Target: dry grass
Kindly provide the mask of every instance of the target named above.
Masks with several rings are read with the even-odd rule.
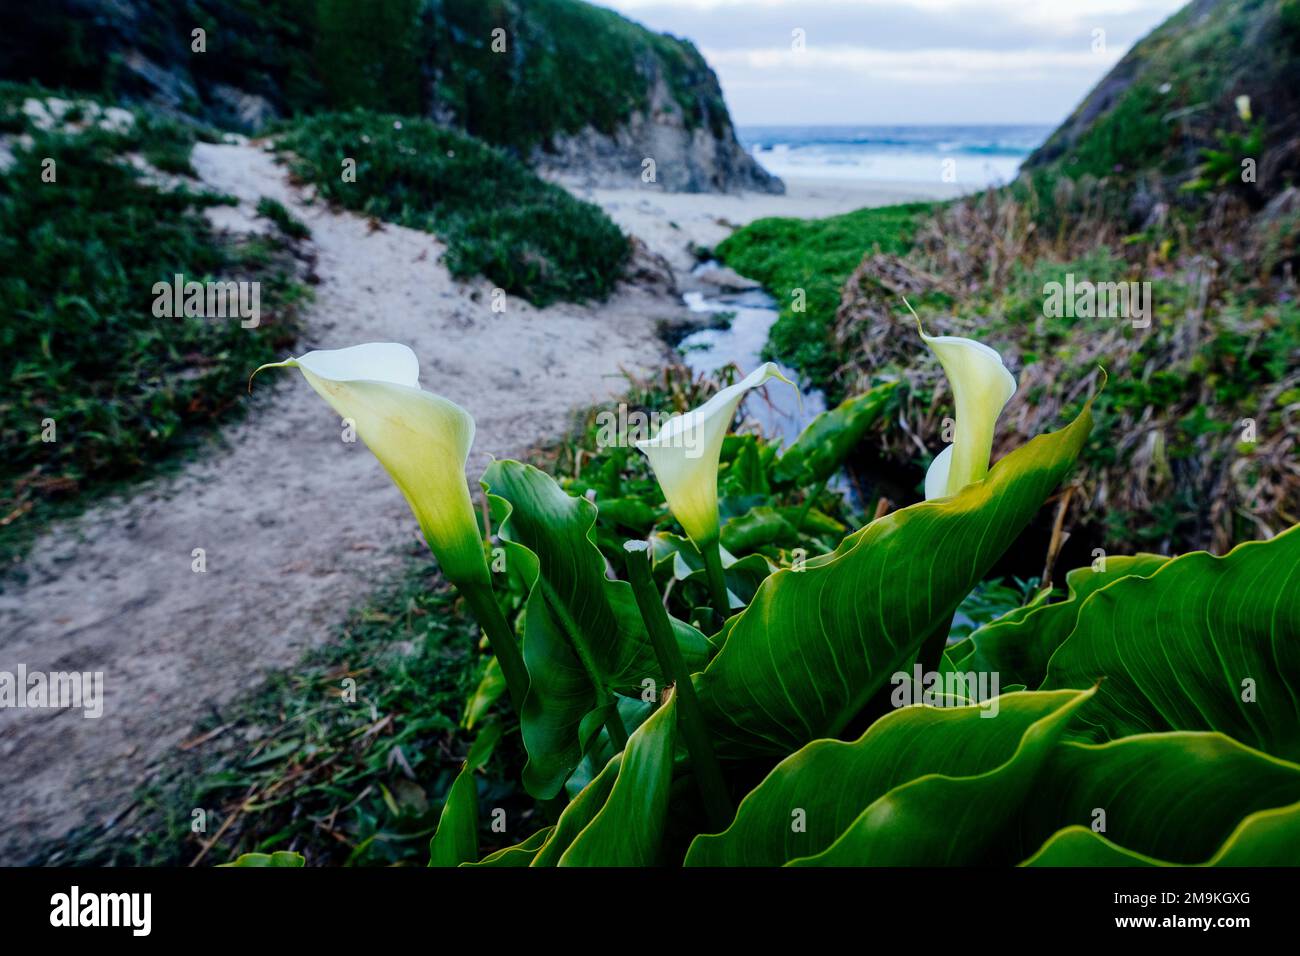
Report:
[[[1221,553],[1242,539],[1271,536],[1300,520],[1300,470],[1295,457],[1300,427],[1300,344],[1295,301],[1295,190],[1253,217],[1244,202],[1224,193],[1209,199],[1192,219],[1176,203],[1145,194],[1141,232],[1125,235],[1118,227],[1114,199],[1096,182],[1059,180],[1047,202],[1031,190],[992,191],[936,210],[921,224],[913,250],[905,255],[868,254],[845,284],[833,331],[837,353],[846,359],[836,373],[840,387],[851,394],[885,371],[902,375],[910,387],[898,423],[879,435],[887,457],[908,461],[938,451],[934,438],[951,406],[941,370],[920,345],[904,297],[918,307],[929,332],[974,337],[999,348],[1017,376],[1020,388],[1003,415],[995,459],[1032,436],[1057,426],[1100,386],[1103,367],[1111,378],[1098,403],[1098,427],[1078,478],[1066,527],[1092,525],[1093,536],[1114,547],[1205,548]],[[1152,281],[1155,312],[1150,328],[1141,331],[1122,319],[1063,319],[1044,316],[1042,278],[1054,269],[1101,281]],[[1101,253],[1108,274],[1089,273]],[[1255,442],[1247,441],[1246,418],[1255,422]]]

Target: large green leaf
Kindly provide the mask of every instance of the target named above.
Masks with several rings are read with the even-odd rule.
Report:
[[[808,561],[801,569],[778,570],[762,584],[749,607],[732,620],[724,647],[696,681],[720,756],[791,753],[814,738],[834,736],[895,673],[908,665],[927,636],[947,625],[959,603],[1013,541],[1071,467],[1092,425],[1088,407],[1068,428],[1033,440],[1001,460],[986,478],[953,497],[914,505],[876,520],[844,541],[834,553]]]
[[[1149,576],[1170,560],[1160,555],[1141,554],[1106,558],[1104,569],[1082,568],[1067,573],[1068,597],[1063,601],[1038,606],[1030,610],[1018,609],[975,630],[963,644],[964,654],[948,651],[955,671],[998,673],[1003,686],[1014,684],[1037,688],[1043,681],[1050,657],[1072,631],[1084,601],[1097,590],[1130,575]]]
[[[1289,806],[1257,811],[1244,819],[1209,860],[1195,865],[1211,867],[1246,866],[1300,866],[1300,802]],[[1180,866],[1184,864],[1159,860],[1124,848],[1088,828],[1075,825],[1059,831],[1032,857],[1021,865],[1041,867],[1082,866]]]
[[[672,780],[676,729],[675,702],[669,696],[663,705],[634,732],[616,767],[616,775],[605,802],[556,861],[561,866],[644,866],[658,864]],[[594,787],[601,781],[599,776],[590,786]]]
[[[987,772],[1011,759],[1027,730],[1036,722],[1078,699],[1077,691],[1047,693],[1018,693],[996,697],[997,709],[970,706],[949,708],[913,706],[894,711],[879,719],[856,742],[818,740],[782,761],[740,804],[735,821],[723,834],[697,836],[687,855],[686,865],[719,866],[773,866],[822,852],[834,842],[869,805],[895,787],[924,775],[971,776]]]
[[[1300,759],[1300,528],[1294,528],[1270,540],[1243,544],[1222,558],[1199,552],[1172,559],[1150,576],[1125,578],[1092,594],[1081,607],[1074,630],[1050,660],[1044,688],[1084,687],[1102,679],[1098,694],[1081,715],[1082,732],[1090,739],[1107,740],[1140,733],[1173,730],[1219,731],[1257,749],[1293,760]]]
[[[773,475],[777,480],[808,485],[827,480],[842,466],[849,453],[859,444],[865,434],[884,414],[898,387],[898,382],[887,382],[876,386],[864,393],[847,399],[835,408],[817,415],[785,452],[773,468]]]
[[[440,814],[438,826],[430,842],[429,867],[447,867],[456,866],[476,860],[478,856],[478,798],[475,772],[486,765],[503,732],[501,725],[494,723],[485,726],[475,739],[458,774],[449,790]]]
[[[1300,766],[1263,754],[1217,733],[1180,732],[1142,735],[1100,745],[1064,741],[1060,731],[1089,704],[1086,699],[1038,723],[1025,736],[1017,755],[993,772],[967,777],[927,776],[898,787],[869,807],[824,853],[794,862],[801,865],[1010,865],[1029,856],[1064,827],[1100,825],[1108,838],[1129,853],[1180,863],[1197,863],[1210,857],[1247,816],[1294,802],[1300,797]],[[1053,734],[1034,736],[1049,721],[1056,721]]]
[[[1017,826],[1005,835],[1005,847],[996,862],[1008,863],[1026,857],[1064,827],[1104,825],[1104,836],[1129,852],[1188,865],[1209,859],[1248,815],[1300,801],[1300,765],[1272,757],[1214,732],[1173,732],[1133,736],[1104,744],[1064,742],[1055,749],[1043,769],[1032,796],[1019,811]],[[1079,711],[1086,714],[1091,701]]]
[[[623,755],[619,753],[614,755],[600,772],[565,808],[550,837],[533,863],[534,867],[555,866],[574,840],[592,821],[605,805],[617,779]]]
[[[1000,766],[979,775],[958,777],[930,774],[896,787],[867,806],[830,847],[816,855],[791,861],[791,865],[836,866],[957,865],[981,863],[1004,852],[1022,804],[1035,798],[1035,781],[1072,716],[1093,692],[1078,693],[1028,727],[1021,738],[1014,754]]]
[[[478,825],[477,787],[473,768],[467,766],[462,769],[453,782],[441,812],[437,829],[430,842],[429,867],[450,867],[473,861],[478,857],[477,829]]]
[[[529,759],[523,775],[526,788],[534,795],[546,799],[557,794],[610,713],[616,694],[639,695],[645,678],[662,687],[665,682],[631,592],[630,584],[607,578],[605,561],[594,542],[595,506],[585,499],[570,496],[551,478],[534,467],[511,461],[496,461],[485,471],[484,486],[489,492],[510,571],[520,577],[528,591],[522,651],[531,684],[521,713],[521,729]],[[673,622],[686,661],[700,667],[712,649],[704,636],[684,622]]]

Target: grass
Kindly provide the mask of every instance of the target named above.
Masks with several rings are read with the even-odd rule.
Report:
[[[446,263],[455,277],[485,276],[497,286],[536,304],[606,297],[618,279],[629,254],[628,241],[603,211],[538,178],[526,166],[497,149],[427,121],[359,111],[314,116],[292,125],[278,144],[293,154],[292,169],[297,176],[316,185],[324,197],[347,208],[405,226],[433,232],[447,243]],[[355,182],[344,182],[341,165],[347,157],[356,160]]]
[[[829,336],[844,282],[872,249],[897,254],[908,250],[919,217],[933,207],[927,202],[858,210],[818,221],[787,218],[762,218],[738,230],[716,248],[717,257],[742,274],[761,282],[779,303],[780,315],[769,336],[768,353],[794,365],[816,382],[828,383],[837,361]],[[804,293],[804,312],[795,311],[797,289]]]
[[[258,202],[256,209],[258,215],[271,221],[286,236],[292,239],[303,240],[310,238],[311,234],[310,228],[298,219],[280,202],[270,197],[261,197]]]
[[[1010,188],[939,207],[919,225],[908,253],[878,261],[842,304],[834,332],[839,388],[853,392],[885,373],[905,379],[909,394],[901,413],[906,429],[892,420],[871,437],[886,461],[900,464],[918,460],[915,436],[937,449],[936,430],[952,404],[938,365],[917,340],[894,286],[903,280],[916,290],[909,297],[932,333],[970,336],[993,346],[1006,358],[1020,385],[999,427],[995,459],[1031,437],[1070,421],[1100,384],[1099,365],[1110,377],[1092,404],[1095,426],[1081,459],[1072,496],[1078,516],[1070,543],[1075,563],[1084,563],[1090,547],[1103,547],[1111,553],[1208,549],[1221,554],[1237,542],[1275,533],[1295,523],[1300,512],[1300,483],[1293,467],[1295,432],[1291,410],[1300,391],[1300,311],[1283,265],[1295,261],[1294,224],[1288,246],[1257,235],[1247,204],[1214,195],[1227,211],[1213,226],[1178,208],[1164,224],[1127,236],[1118,231],[1109,200],[1055,203],[1046,216],[1030,194]],[[1045,307],[1045,286],[1072,274],[1077,281],[1150,283],[1150,327],[1138,329],[1125,317],[1051,315]]]
[[[832,373],[839,361],[829,337],[843,286],[868,251],[903,252],[909,247],[918,219],[931,208],[931,203],[913,203],[861,210],[823,219],[759,219],[727,236],[714,253],[736,271],[762,283],[780,305],[780,316],[768,337],[766,355],[792,365],[822,387],[832,385]],[[803,293],[803,311],[796,311],[799,291]]]
[[[234,244],[215,234],[202,214],[203,208],[228,199],[183,188],[172,191],[150,184],[122,158],[127,152],[188,158],[194,132],[145,117],[124,135],[91,127],[79,133],[35,131],[31,149],[17,149],[14,164],[0,179],[0,378],[9,383],[0,402],[0,568],[9,566],[51,516],[76,511],[95,495],[146,475],[205,436],[205,428],[237,407],[247,369],[276,356],[295,336],[294,307],[303,293],[276,247]],[[261,282],[262,323],[257,329],[242,329],[238,320],[155,317],[153,285],[178,273],[195,280],[223,278]],[[42,182],[45,159],[54,160],[55,182]],[[9,105],[28,91],[5,90]]]

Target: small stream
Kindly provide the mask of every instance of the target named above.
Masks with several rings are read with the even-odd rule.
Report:
[[[679,344],[685,364],[696,374],[711,374],[733,362],[743,375],[757,368],[771,328],[778,318],[777,304],[765,291],[755,289],[741,292],[720,292],[715,295],[697,291],[684,293],[683,300],[690,311],[699,314],[734,314],[729,327],[703,329],[684,338]],[[802,387],[802,402],[796,392],[778,382],[769,383],[764,393],[751,396],[745,407],[747,417],[755,422],[766,437],[780,440],[787,447],[815,416],[827,409],[822,391],[809,387],[794,371],[777,362],[785,375]],[[693,276],[720,267],[711,260],[696,267]]]

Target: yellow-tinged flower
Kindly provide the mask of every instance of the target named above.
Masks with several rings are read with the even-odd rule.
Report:
[[[739,404],[747,392],[775,378],[793,386],[774,363],[768,362],[737,383],[721,390],[698,408],[668,420],[653,438],[636,442],[636,446],[647,456],[671,511],[691,539],[702,551],[717,541],[719,536],[717,485],[719,458],[724,438]]]
[[[922,329],[921,337],[939,359],[954,395],[955,413],[954,441],[935,458],[926,475],[925,496],[927,500],[954,495],[967,485],[984,478],[988,472],[995,426],[1003,409],[1016,390],[1017,383],[995,350],[971,339],[949,336],[930,337]]]
[[[455,403],[419,388],[419,362],[410,348],[398,343],[370,343],[337,350],[314,351],[257,369],[283,367],[298,368],[315,391],[343,418],[355,423],[356,432],[375,455],[406,498],[445,576],[457,585],[489,583],[489,573],[464,470],[476,429],[471,415]]]

